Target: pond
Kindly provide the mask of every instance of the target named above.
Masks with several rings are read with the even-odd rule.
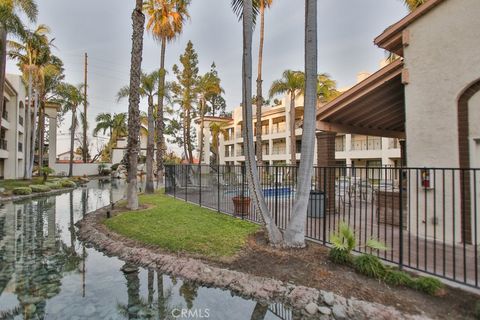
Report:
[[[75,223],[85,215],[123,197],[126,186],[122,181],[103,182],[93,181],[86,186],[64,194],[0,205],[0,319],[207,319],[295,319],[291,311],[279,304],[264,306],[252,300],[247,300],[223,290],[203,287],[126,263],[114,257],[109,257],[77,240]]]

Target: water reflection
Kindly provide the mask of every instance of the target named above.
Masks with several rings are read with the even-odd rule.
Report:
[[[89,212],[123,198],[125,184],[121,181],[105,182],[93,181],[85,187],[62,195],[0,205],[0,319],[189,319],[205,317],[208,312],[208,319],[293,319],[292,312],[279,305],[268,306],[233,296],[228,292],[216,289],[206,288],[126,263],[114,257],[108,257],[78,241],[75,223]],[[184,310],[190,310],[185,317],[179,316]]]

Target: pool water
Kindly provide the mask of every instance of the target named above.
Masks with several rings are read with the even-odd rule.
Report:
[[[266,198],[270,198],[274,197],[285,198],[294,197],[295,193],[290,187],[281,187],[277,188],[263,188],[263,193]],[[237,196],[241,196],[242,192],[241,188],[236,188],[238,189],[225,191],[225,195]],[[245,196],[249,196],[249,191],[247,187],[243,190]]]
[[[93,180],[87,186],[65,194],[12,203],[3,204],[0,208],[0,319],[205,319],[297,319],[293,312],[281,305],[264,306],[252,300],[247,300],[223,290],[203,287],[126,263],[114,257],[109,257],[77,240],[75,223],[89,212],[122,198],[126,185],[121,182],[103,183]]]

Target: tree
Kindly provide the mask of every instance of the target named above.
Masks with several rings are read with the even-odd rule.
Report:
[[[146,121],[147,119],[147,139],[146,162],[146,182],[145,193],[149,194],[154,193],[153,173],[154,151],[155,134],[154,111],[154,99],[158,92],[157,87],[158,87],[159,75],[158,70],[149,74],[143,73],[141,78],[140,91],[140,97],[147,97],[148,107]],[[117,95],[118,100],[128,96],[129,92],[128,86],[121,89]]]
[[[269,92],[270,98],[277,94],[288,94],[290,97],[290,153],[291,157],[290,164],[296,167],[296,136],[295,132],[296,128],[295,121],[296,116],[295,107],[295,100],[298,94],[302,93],[304,85],[304,76],[302,72],[298,71],[287,70],[284,71],[281,79],[275,80],[272,84]]]
[[[207,161],[210,159],[203,159],[204,147],[204,118],[208,111],[207,102],[211,96],[216,96],[220,95],[223,91],[220,85],[220,79],[214,73],[208,72],[200,78],[198,82],[197,91],[199,95],[199,104],[200,126],[200,135],[199,139],[200,143],[199,152],[199,161],[201,164],[203,160]]]
[[[254,14],[256,17],[256,13],[260,13],[260,38],[258,60],[258,73],[257,82],[256,105],[256,149],[257,161],[259,165],[263,165],[262,144],[262,107],[264,104],[262,84],[263,84],[262,76],[263,60],[264,41],[265,31],[265,9],[271,7],[273,0],[256,0],[253,2],[254,10]],[[234,9],[237,8],[237,14],[241,15],[240,7],[244,0],[232,0],[232,5]]]
[[[318,88],[317,57],[318,57],[317,38],[317,0],[305,0],[305,77],[304,88],[305,86],[304,103],[304,117],[300,166],[298,172],[296,195],[290,220],[284,235],[285,246],[290,247],[305,247],[305,229],[308,203],[311,189],[311,182],[313,173],[314,149],[316,125],[316,112]]]
[[[224,98],[220,95],[224,92],[223,88],[219,93],[212,92],[205,98],[209,104],[207,107],[207,113],[214,117],[216,116],[218,111],[218,116],[225,116],[226,102]],[[219,86],[220,86],[221,81],[218,75],[216,68],[215,62],[213,62],[210,69],[209,73],[213,79],[217,79]]]
[[[70,131],[70,152],[69,173],[69,177],[72,177],[73,173],[74,146],[75,142],[75,134],[77,127],[78,123],[77,112],[78,107],[83,103],[84,97],[82,93],[83,85],[74,86],[74,85],[64,83],[59,86],[57,90],[58,94],[58,102],[62,104],[63,108],[62,113],[71,112],[71,118],[72,116]]]
[[[257,209],[262,216],[270,243],[275,246],[282,245],[283,239],[282,233],[276,225],[268,209],[259,179],[258,170],[255,159],[253,138],[252,117],[252,46],[253,12],[252,0],[244,0],[242,13],[243,21],[243,47],[242,70],[242,110],[244,122],[244,138],[246,169],[246,173],[250,195],[253,197],[253,201]]]
[[[118,138],[122,137],[127,136],[128,132],[127,123],[127,114],[125,113],[114,114],[106,113],[101,113],[97,115],[96,120],[97,124],[93,132],[95,137],[102,130],[104,135],[108,129],[110,138],[107,145],[102,153],[102,157],[105,159],[111,160],[112,148],[116,145]]]
[[[418,7],[423,4],[428,0],[403,0],[403,1],[409,10],[411,12],[418,8]]]
[[[212,137],[212,145],[211,149],[212,149],[215,156],[215,162],[214,164],[218,165],[220,161],[219,158],[220,154],[219,147],[220,135],[223,135],[224,139],[228,140],[229,134],[228,136],[228,131],[226,128],[226,123],[222,122],[212,122],[210,125],[210,130]]]
[[[2,0],[0,3],[0,114],[3,114],[4,87],[6,72],[7,44],[7,38],[9,33],[19,35],[23,35],[25,32],[24,27],[20,18],[19,13],[25,15],[30,22],[35,22],[38,14],[38,9],[36,3],[32,0]],[[2,119],[0,116],[0,128],[1,126]]]
[[[199,82],[199,78],[198,74],[199,70],[198,65],[198,56],[190,40],[187,44],[185,51],[180,57],[181,70],[176,63],[173,67],[173,71],[176,76],[177,80],[173,88],[174,93],[177,95],[180,101],[180,105],[183,111],[183,128],[184,144],[186,148],[186,157],[191,164],[193,160],[193,144],[190,138],[192,133],[191,126],[192,119],[195,117],[195,111],[193,107],[196,97],[197,86]]]
[[[141,71],[143,48],[143,37],[144,33],[145,17],[142,11],[143,4],[142,0],[136,0],[136,5],[133,11],[132,16],[133,29],[130,73],[129,100],[128,125],[128,133],[127,151],[129,156],[128,167],[127,207],[131,210],[138,210],[137,180],[137,168],[139,149],[139,137],[140,127],[139,114],[140,92],[140,87],[142,71]]]
[[[158,107],[156,121],[157,151],[157,177],[159,185],[163,183],[164,169],[164,165],[163,160],[166,149],[164,134],[164,106],[165,84],[165,77],[166,73],[165,66],[165,55],[167,43],[173,41],[176,37],[182,33],[184,24],[189,17],[187,8],[191,0],[147,0],[144,5],[144,9],[147,13],[149,17],[147,24],[147,28],[151,33],[155,39],[161,43],[160,67],[159,72],[158,101]]]
[[[340,95],[340,92],[337,90],[336,83],[328,74],[324,73],[317,75],[317,97],[320,102],[325,103],[330,101],[334,99]]]

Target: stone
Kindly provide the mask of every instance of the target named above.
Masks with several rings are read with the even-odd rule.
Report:
[[[345,307],[342,305],[337,304],[333,306],[332,311],[334,316],[336,320],[342,320],[347,318]]]
[[[333,311],[329,308],[324,306],[320,306],[322,307],[318,307],[318,310],[321,314],[326,315],[330,315],[332,312]]]
[[[317,313],[318,309],[318,307],[316,303],[312,302],[310,302],[310,303],[306,305],[305,309],[307,312],[307,313],[311,315],[315,315]]]
[[[322,297],[323,295],[323,300],[327,305],[332,306],[334,304],[335,300],[334,294],[330,292],[323,292]]]

